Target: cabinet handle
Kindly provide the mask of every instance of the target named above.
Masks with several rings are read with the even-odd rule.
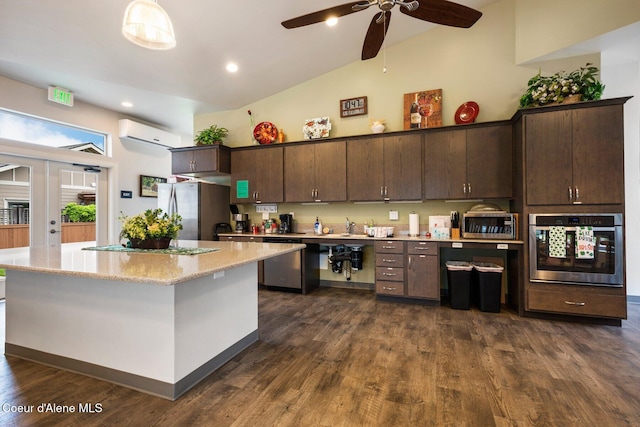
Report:
[[[415,250],[422,250],[426,251],[431,249],[428,247],[422,247],[418,246],[413,248]]]
[[[396,247],[394,246],[387,246],[383,245],[382,248],[385,249],[396,249]]]
[[[463,194],[466,194],[467,192],[467,187],[465,182],[463,185]]]
[[[395,273],[389,273],[383,272],[383,276],[388,276],[392,277],[393,276],[397,276],[397,274]]]
[[[390,287],[384,286],[381,288],[384,290],[394,291],[398,288],[394,287]]]
[[[382,261],[385,262],[389,263],[393,263],[397,262],[397,260],[391,259],[384,259],[383,257]]]
[[[578,202],[580,197],[579,195],[579,191],[578,187],[575,187],[575,202]]]
[[[468,194],[471,194],[472,190],[472,187],[470,183],[466,184],[468,185]]]
[[[381,197],[384,197],[384,188],[382,185],[380,188],[380,193]]]
[[[568,305],[577,306],[581,307],[586,305],[586,303],[584,302],[568,301],[564,301],[564,303]]]
[[[388,188],[386,185],[384,188],[384,196],[387,197],[388,197]]]
[[[569,187],[568,190],[568,195],[569,201],[572,201],[573,199],[573,192],[571,187]]]

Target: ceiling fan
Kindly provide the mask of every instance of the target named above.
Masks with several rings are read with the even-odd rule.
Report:
[[[402,13],[418,19],[444,25],[465,28],[470,28],[483,14],[472,8],[445,0],[360,0],[304,15],[282,22],[283,27],[291,29],[326,21],[330,18],[336,18],[364,10],[372,6],[377,5],[380,11],[374,15],[366,34],[362,51],[362,60],[374,58],[378,53],[383,43],[389,24],[391,16],[391,9],[397,4]]]

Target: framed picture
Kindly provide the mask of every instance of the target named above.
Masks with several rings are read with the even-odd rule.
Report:
[[[367,104],[367,96],[362,96],[360,97],[340,100],[340,118],[355,116],[360,115],[366,115],[368,111]]]
[[[442,89],[436,89],[404,94],[404,130],[423,128],[442,127]]]
[[[154,177],[150,176],[140,175],[140,197],[158,197],[158,184],[167,182],[167,178]]]

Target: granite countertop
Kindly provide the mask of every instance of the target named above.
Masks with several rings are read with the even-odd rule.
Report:
[[[467,238],[453,239],[439,239],[427,238],[423,235],[418,237],[413,237],[406,235],[402,235],[391,237],[380,237],[382,238],[369,237],[362,234],[351,234],[347,235],[338,233],[318,235],[311,233],[267,234],[238,233],[233,232],[229,233],[220,233],[219,236],[224,237],[238,237],[240,236],[262,238],[279,238],[286,239],[297,238],[306,240],[310,239],[327,240],[343,240],[347,242],[350,240],[371,241],[372,246],[375,241],[397,241],[447,243],[470,243],[493,244],[510,244],[521,245],[525,243],[521,240],[491,239],[471,239]]]
[[[0,268],[22,271],[85,277],[89,278],[143,283],[167,286],[173,285],[269,258],[303,249],[305,244],[282,244],[212,241],[194,241],[180,240],[172,245],[188,248],[215,248],[219,251],[193,255],[183,255],[133,252],[122,252],[83,250],[83,248],[95,246],[94,242],[84,242],[63,244],[60,248],[42,247],[26,247],[0,250]]]

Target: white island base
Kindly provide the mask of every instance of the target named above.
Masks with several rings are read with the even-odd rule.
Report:
[[[11,355],[102,379],[172,400],[178,397],[258,339],[258,309],[257,262],[251,262],[241,266],[199,277],[171,286],[83,277],[42,272],[7,270],[6,338],[5,355]]]

